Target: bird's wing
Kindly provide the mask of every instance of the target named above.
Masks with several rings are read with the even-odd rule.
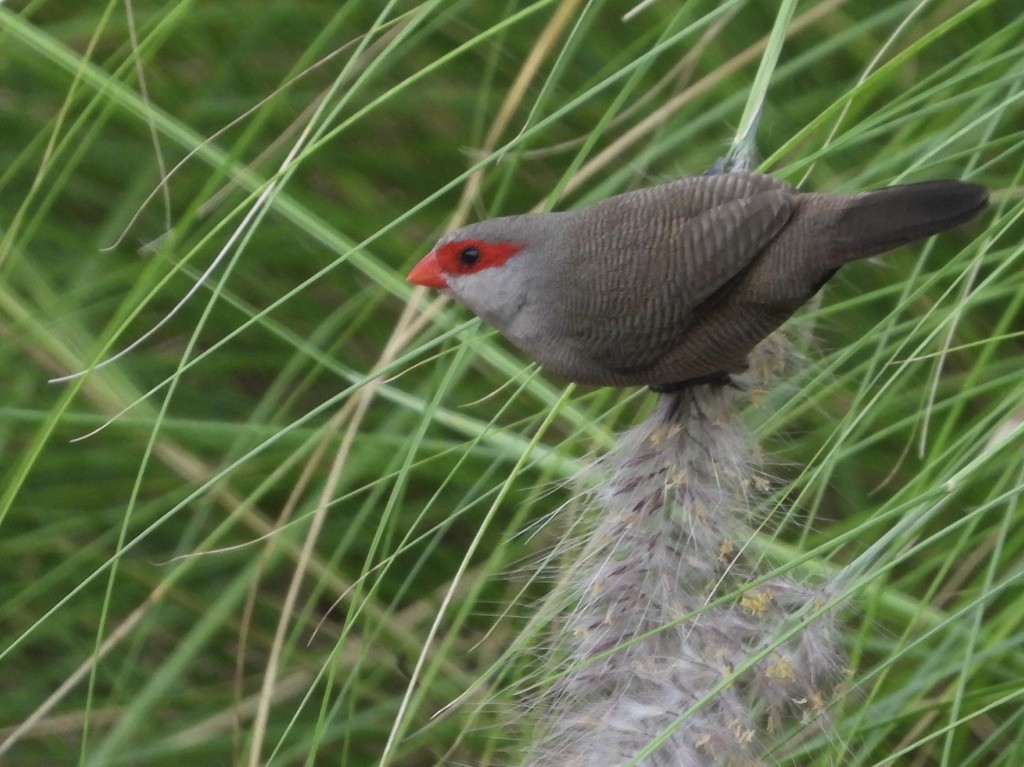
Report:
[[[778,234],[794,212],[798,193],[792,187],[769,177],[750,174],[727,174],[687,179],[614,197],[580,212],[572,248],[565,255],[562,278],[566,286],[568,328],[581,350],[601,366],[623,372],[647,369],[682,341],[700,305],[745,269]]]

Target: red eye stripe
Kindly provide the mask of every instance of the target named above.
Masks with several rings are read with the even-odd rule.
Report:
[[[449,241],[435,250],[436,258],[442,272],[452,275],[468,274],[503,265],[508,259],[523,248],[522,244],[507,242],[490,242],[472,239]]]

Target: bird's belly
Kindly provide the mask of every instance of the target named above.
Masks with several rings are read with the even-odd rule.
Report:
[[[547,371],[567,380],[579,383],[605,385],[613,382],[606,375],[607,371],[600,367],[581,350],[577,341],[569,335],[552,330],[551,325],[542,318],[521,314],[513,323],[501,330],[502,334],[514,345],[536,361]]]

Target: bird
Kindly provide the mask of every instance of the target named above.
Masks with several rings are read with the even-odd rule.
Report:
[[[664,393],[702,384],[724,384],[746,369],[748,353],[811,298],[844,264],[880,254],[963,224],[980,214],[989,204],[986,186],[957,180],[930,180],[850,194],[804,192],[774,177],[753,172],[730,172],[684,178],[619,194],[575,210],[499,217],[471,224],[444,235],[407,275],[408,282],[442,291],[483,319],[544,369],[567,381],[600,386],[647,386]]]

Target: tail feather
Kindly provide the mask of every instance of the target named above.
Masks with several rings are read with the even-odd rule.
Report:
[[[891,187],[848,197],[834,220],[834,241],[844,262],[876,255],[909,243],[955,227],[970,220],[982,212],[988,206],[988,189],[981,185],[953,180],[936,180]]]

